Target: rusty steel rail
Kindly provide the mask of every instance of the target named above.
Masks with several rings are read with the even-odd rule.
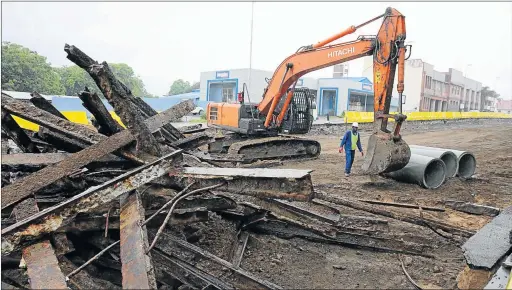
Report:
[[[193,182],[191,189],[195,189],[210,186],[224,182],[225,184],[215,190],[264,198],[269,197],[288,199],[292,200],[309,201],[313,195],[313,187],[309,170],[281,169],[260,169],[238,168],[214,168],[187,167],[180,169],[176,169],[170,172],[170,176],[174,183],[184,186]]]
[[[8,254],[29,244],[34,240],[39,238],[43,235],[53,232],[70,222],[79,212],[87,212],[105,205],[124,194],[138,188],[142,185],[164,175],[174,167],[173,163],[177,158],[181,158],[182,151],[178,150],[154,161],[119,176],[99,186],[93,187],[55,206],[49,208],[1,230],[2,237],[1,250],[2,256]]]
[[[204,271],[199,269],[177,257],[166,252],[166,251],[156,247],[151,251],[154,257],[154,261],[158,266],[157,270],[164,271],[171,275],[171,276],[185,284],[192,285],[199,289],[203,289],[209,286],[213,287],[213,289],[236,289],[231,285],[222,281],[214,276],[209,274]],[[206,289],[212,289],[211,287]]]
[[[66,176],[71,172],[73,172],[88,164],[133,142],[135,139],[129,130],[124,130],[102,141],[90,146],[83,150],[74,154],[70,157],[53,166],[44,168],[3,188],[1,194],[1,200],[2,210],[11,205],[29,196],[34,194],[39,190]],[[145,121],[149,129],[153,132],[175,117],[184,115],[194,108],[193,102],[189,100],[178,104],[161,113],[150,118]]]
[[[163,233],[157,243],[157,247],[165,251],[169,254],[177,250],[173,248],[176,246],[185,251],[199,256],[203,259],[207,259],[211,263],[215,264],[220,267],[228,269],[235,275],[244,280],[244,287],[250,289],[282,289],[280,286],[265,280],[257,278],[252,274],[240,268],[236,267],[231,263],[216,256],[188,242],[169,234]],[[172,245],[172,249],[170,249],[168,245]]]
[[[64,275],[61,270],[54,250],[49,240],[44,240],[40,242],[26,247],[22,249],[22,256],[26,264],[30,285],[32,289],[67,289],[67,284]],[[14,212],[18,222],[39,212],[35,199],[29,198],[20,203],[15,207]]]

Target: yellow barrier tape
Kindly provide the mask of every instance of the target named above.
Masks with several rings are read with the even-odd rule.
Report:
[[[409,121],[443,120],[453,119],[482,118],[512,118],[511,114],[492,112],[406,112],[408,122]],[[362,123],[372,123],[374,118],[374,113],[372,112],[345,111],[344,122],[349,123],[355,122]],[[86,112],[80,111],[63,111],[62,114],[72,122],[92,126],[90,120],[87,116]],[[21,128],[37,132],[40,126],[36,124],[19,117],[13,116],[14,119]],[[126,128],[119,117],[114,111],[110,111],[111,116],[124,128]],[[396,112],[392,112],[389,114],[396,114]],[[395,121],[390,118],[391,123]]]

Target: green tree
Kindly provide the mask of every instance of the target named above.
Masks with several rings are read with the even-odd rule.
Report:
[[[3,90],[29,92],[36,91],[43,94],[61,95],[65,93],[65,89],[61,83],[59,74],[55,71],[47,61],[46,57],[40,55],[36,52],[15,43],[3,42],[1,47],[2,58],[1,71],[2,69],[1,86]]]
[[[67,95],[75,96],[87,86],[92,92],[96,92],[100,97],[104,97],[94,81],[86,71],[75,65],[67,67],[57,68],[55,69],[59,74]],[[155,97],[146,91],[143,81],[137,76],[135,76],[133,69],[125,63],[114,63],[108,65],[117,79],[127,86],[135,97]]]
[[[181,79],[178,79],[173,82],[170,88],[168,95],[174,95],[190,92],[190,88],[191,86],[189,82]]]
[[[493,90],[492,90],[487,86],[483,86],[481,90],[481,96],[486,97],[490,96],[488,97],[498,98],[501,96]]]
[[[109,65],[111,69],[114,74],[118,79],[120,81],[130,89],[134,97],[146,97],[151,96],[146,90],[143,82],[138,75],[135,75],[134,71],[129,65],[122,63],[114,63]]]
[[[200,89],[200,82],[195,82],[195,83],[191,85],[189,89],[190,91],[198,89]]]
[[[84,90],[85,87],[88,87],[91,92],[96,92],[100,97],[104,97],[96,85],[94,81],[86,71],[79,67],[75,65],[72,66],[67,66],[59,68],[55,68],[55,70],[60,76],[62,85],[64,86],[66,95],[71,96],[77,96],[77,94]]]

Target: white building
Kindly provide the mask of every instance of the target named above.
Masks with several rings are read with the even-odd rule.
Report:
[[[317,114],[323,116],[328,114],[331,116],[340,116],[347,110],[373,112],[373,84],[368,78],[360,77],[320,78],[319,79],[304,77],[297,82],[296,87],[306,87],[316,96]],[[267,85],[267,80],[272,77],[273,72],[253,69],[234,69],[217,71],[202,72],[200,79],[200,100],[214,102],[226,102],[237,103],[237,92],[241,92],[243,88],[243,84],[246,83],[249,90],[249,96],[245,94],[245,102],[257,103],[262,100],[263,92]],[[391,111],[396,110],[397,100],[392,100],[392,106]]]
[[[481,110],[481,99],[480,95],[482,84],[475,80],[464,77],[463,73],[451,67],[448,72],[440,72],[435,70],[434,66],[419,59],[411,59],[406,61],[405,67],[404,86],[405,103],[403,106],[403,112],[422,111],[462,111]],[[363,76],[373,79],[373,57],[365,57]],[[393,87],[393,96],[397,98],[398,94],[396,87],[397,81],[397,74],[395,74],[395,83]]]

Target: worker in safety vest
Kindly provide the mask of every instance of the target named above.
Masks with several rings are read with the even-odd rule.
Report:
[[[345,176],[349,176],[351,172],[351,168],[353,164],[355,157],[355,151],[357,146],[357,148],[363,157],[364,153],[361,144],[360,139],[360,135],[358,131],[358,123],[354,122],[352,125],[352,130],[347,131],[344,135],[339,148],[339,153],[342,153],[345,148],[346,159],[345,170]]]

